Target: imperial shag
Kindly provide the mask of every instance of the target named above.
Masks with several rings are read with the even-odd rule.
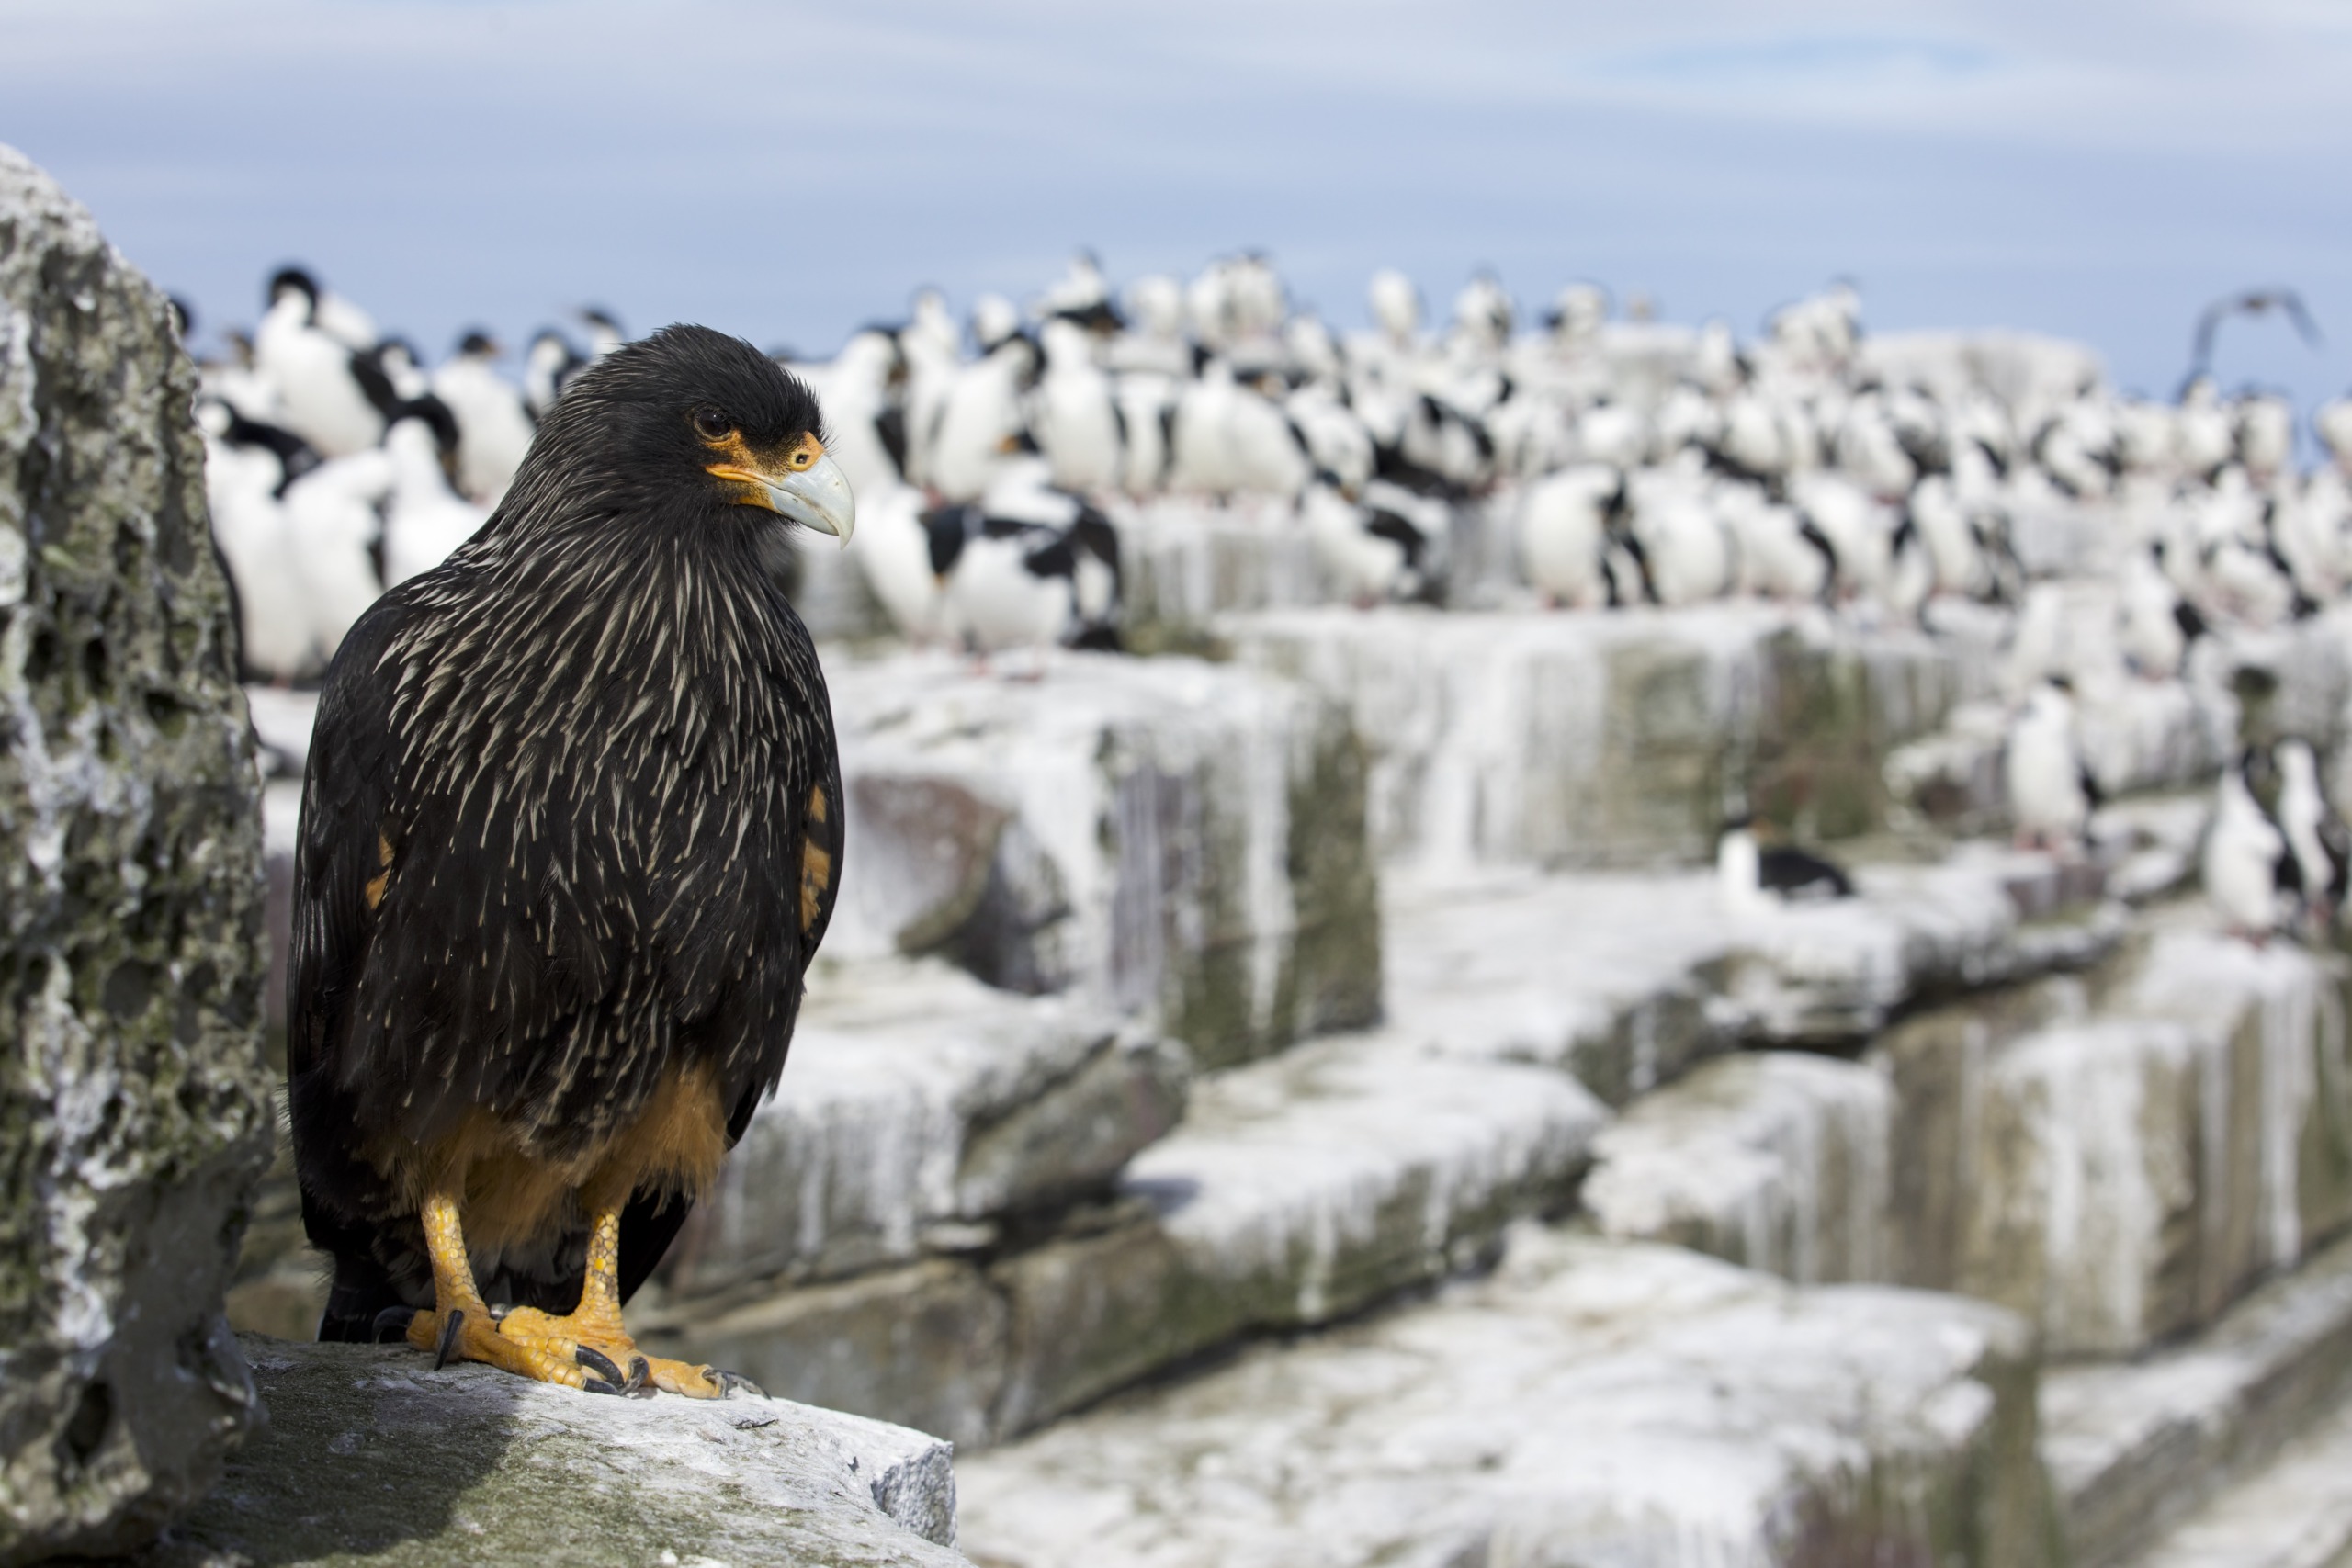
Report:
[[[501,507],[448,560],[387,592],[351,630],[327,675],[304,787],[288,1001],[292,1128],[307,1231],[335,1263],[322,1338],[363,1339],[401,1331],[413,1347],[592,1390],[724,1393],[727,1375],[638,1353],[619,1314],[782,1072],[809,959],[824,934],[840,870],[844,817],[831,708],[810,639],[781,588],[780,560],[797,525],[849,538],[854,507],[808,390],[744,342],[684,325],[611,350],[550,409]]]

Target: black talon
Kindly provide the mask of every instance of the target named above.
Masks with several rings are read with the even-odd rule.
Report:
[[[650,1380],[650,1363],[646,1358],[640,1355],[631,1357],[628,1379],[622,1389],[625,1393],[635,1394],[646,1389]]]
[[[591,1376],[585,1380],[582,1385],[583,1391],[591,1393],[616,1395],[622,1393],[622,1390],[601,1377]]]
[[[465,1317],[465,1309],[456,1308],[450,1310],[443,1320],[434,1369],[438,1371],[446,1365],[456,1347]]]
[[[739,1389],[751,1395],[762,1398],[770,1398],[763,1389],[751,1380],[740,1374],[726,1371],[711,1370],[706,1373],[720,1384],[724,1398]]]
[[[372,1332],[374,1342],[380,1344],[397,1343],[405,1339],[409,1325],[416,1314],[416,1309],[401,1306],[394,1306],[381,1310],[373,1320]]]
[[[626,1380],[617,1365],[609,1358],[589,1346],[582,1345],[575,1348],[575,1362],[612,1386],[612,1391],[617,1392]]]

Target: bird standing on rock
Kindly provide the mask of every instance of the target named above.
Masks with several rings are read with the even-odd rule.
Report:
[[[2283,835],[2263,812],[2247,783],[2247,772],[2256,758],[2249,751],[2223,771],[2218,788],[2215,809],[2201,852],[2200,868],[2205,895],[2233,933],[2256,946],[2264,945],[2278,928],[2296,870],[2292,852]]]
[[[2062,852],[2078,848],[2087,829],[2090,813],[2101,804],[2098,789],[2076,746],[2072,691],[2066,682],[2052,678],[2034,687],[2008,733],[2005,767],[2007,790],[2019,845]]]
[[[352,629],[327,676],[303,792],[288,984],[292,1137],[309,1237],[335,1259],[322,1338],[365,1339],[400,1331],[414,1348],[593,1391],[724,1395],[729,1375],[639,1354],[620,1315],[784,1067],[808,967],[832,908],[842,848],[843,806],[830,703],[810,640],[775,570],[797,526],[850,537],[854,509],[808,391],[745,342],[684,325],[609,350],[551,408],[501,507],[447,561],[387,592]]]

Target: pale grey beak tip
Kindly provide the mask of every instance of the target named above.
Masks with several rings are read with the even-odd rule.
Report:
[[[846,477],[831,455],[821,456],[808,468],[769,484],[770,499],[776,513],[805,526],[835,536],[845,549],[854,530],[855,502]]]

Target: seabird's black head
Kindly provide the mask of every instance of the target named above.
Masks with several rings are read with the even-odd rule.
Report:
[[[392,417],[391,423],[412,418],[421,421],[433,432],[436,449],[447,466],[458,452],[461,440],[461,432],[453,412],[443,400],[429,392],[400,405]]]
[[[287,291],[300,293],[314,310],[320,296],[319,285],[308,271],[297,265],[281,267],[270,279],[266,288],[266,303],[273,306]]]
[[[811,390],[748,343],[702,326],[675,325],[616,348],[582,371],[549,412],[517,476],[514,527],[528,530],[540,516],[555,524],[628,517],[653,518],[671,527],[740,519],[739,507],[763,509],[789,523],[835,535],[845,547],[854,527],[854,507],[845,478],[826,452],[820,411]]]
[[[501,351],[495,340],[483,329],[474,328],[464,333],[457,345],[457,354],[466,356],[497,357]]]

